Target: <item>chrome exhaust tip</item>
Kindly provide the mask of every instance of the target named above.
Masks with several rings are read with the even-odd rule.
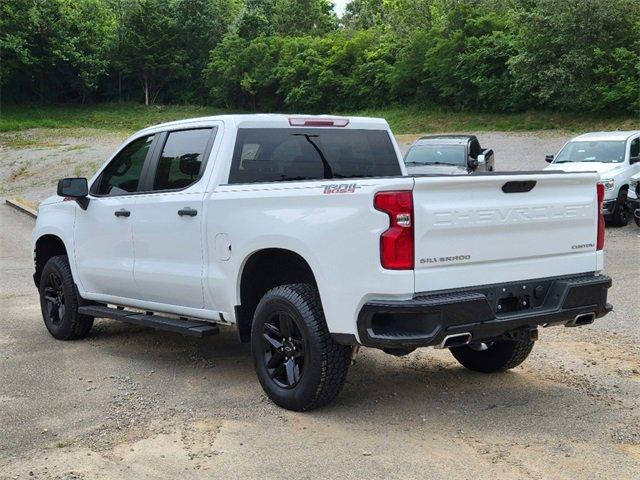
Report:
[[[570,321],[565,324],[566,327],[575,327],[587,325],[593,323],[596,317],[595,311],[590,313],[580,314]]]
[[[441,349],[456,347],[466,345],[471,342],[472,336],[470,332],[466,332],[457,334],[447,335],[439,345],[434,348]]]

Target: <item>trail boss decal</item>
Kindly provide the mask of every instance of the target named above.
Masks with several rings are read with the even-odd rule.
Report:
[[[334,194],[355,193],[355,189],[361,188],[360,186],[354,183],[347,184],[345,183],[343,184],[335,184],[325,185],[321,186],[324,188],[323,194]]]

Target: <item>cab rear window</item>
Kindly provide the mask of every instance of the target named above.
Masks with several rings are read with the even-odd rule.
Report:
[[[230,184],[244,183],[275,182],[326,179],[336,179],[381,176],[391,176],[402,175],[398,160],[387,130],[373,130],[307,128],[243,128],[238,130],[229,179]]]

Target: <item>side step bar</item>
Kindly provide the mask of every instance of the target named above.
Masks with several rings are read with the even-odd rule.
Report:
[[[87,305],[78,307],[78,312],[81,314],[99,318],[108,318],[136,325],[153,328],[159,330],[169,331],[191,336],[200,337],[214,335],[219,333],[219,328],[216,324],[203,321],[188,319],[179,319],[144,313],[129,311],[118,308],[112,308],[101,305]]]

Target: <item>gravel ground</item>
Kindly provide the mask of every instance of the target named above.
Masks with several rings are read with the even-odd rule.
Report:
[[[197,340],[100,319],[88,340],[61,343],[48,335],[41,321],[37,296],[33,283],[29,239],[34,221],[2,205],[0,215],[0,478],[83,479],[139,478],[332,478],[511,479],[640,478],[640,329],[638,319],[640,303],[640,228],[607,229],[606,272],[615,280],[609,296],[616,310],[593,325],[575,329],[555,328],[541,331],[541,338],[527,362],[507,373],[487,376],[466,371],[445,351],[421,349],[404,358],[394,358],[376,350],[362,349],[338,400],[327,408],[303,414],[280,410],[266,399],[254,375],[247,346],[237,344],[234,330],[225,327],[219,336]],[[5,135],[0,160],[2,194],[38,200],[51,192],[56,178],[103,160],[125,135],[102,134],[98,140],[87,142],[88,136],[72,136],[55,140],[64,146],[9,146]],[[544,153],[555,152],[567,138],[560,133],[502,134],[480,134],[481,145],[495,149],[498,169],[528,169],[544,167]],[[8,180],[21,162],[27,164],[29,175]],[[103,145],[64,152],[74,144]],[[72,152],[74,160],[62,166],[61,159]],[[398,141],[405,146],[412,138],[401,136]]]

